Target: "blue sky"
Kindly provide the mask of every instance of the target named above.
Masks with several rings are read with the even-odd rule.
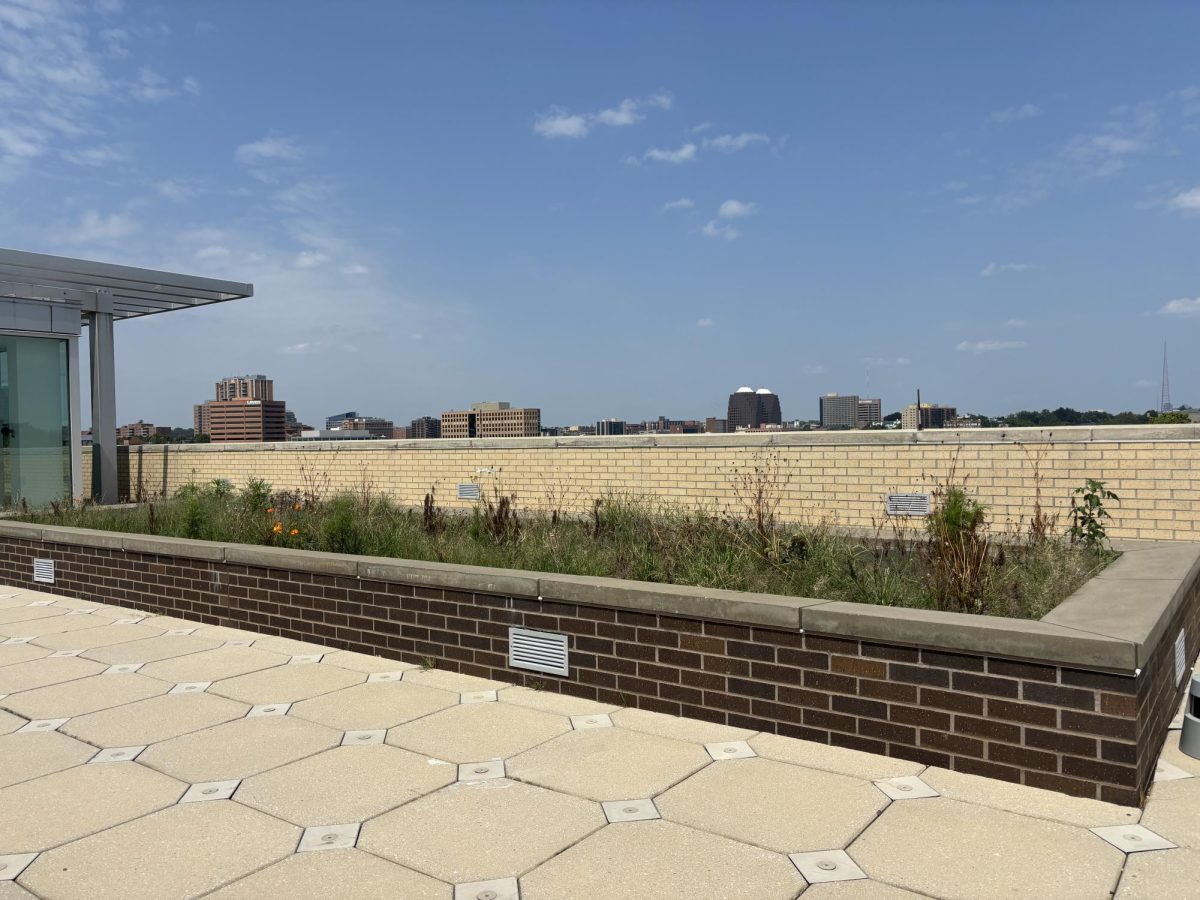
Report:
[[[401,421],[488,398],[541,406],[545,423],[721,415],[727,394],[743,383],[775,389],[786,417],[814,417],[821,392],[880,394],[888,411],[921,396],[986,414],[1042,406],[1144,410],[1156,405],[1163,339],[1170,344],[1173,400],[1200,405],[1200,69],[1194,52],[1200,9],[1196,4],[819,4],[271,3],[0,0],[0,244],[255,282],[255,299],[118,325],[118,418],[182,425],[221,375],[264,371],[305,422],[351,408]]]

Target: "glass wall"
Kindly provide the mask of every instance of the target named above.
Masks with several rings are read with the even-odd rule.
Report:
[[[43,506],[71,497],[71,440],[70,393],[68,341],[63,339],[0,334],[0,505],[11,507],[24,502],[31,506]]]

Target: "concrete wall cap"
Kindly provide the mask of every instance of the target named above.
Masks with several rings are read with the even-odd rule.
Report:
[[[358,562],[358,575],[363,579],[411,584],[428,587],[515,597],[532,598],[539,596],[537,574],[518,570],[448,564],[444,563],[361,556],[352,558]]]
[[[234,564],[334,575],[355,576],[357,572],[357,557],[341,554],[286,548],[236,544],[226,544],[225,549],[225,561]]]
[[[126,533],[122,535],[122,548],[126,551],[165,556],[173,556],[210,561],[221,561],[225,558],[226,544],[215,542],[163,536]]]

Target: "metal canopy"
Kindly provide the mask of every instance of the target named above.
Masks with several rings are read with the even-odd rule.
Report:
[[[97,309],[97,294],[111,299],[111,311],[114,319],[123,319],[253,296],[253,285],[249,284],[15,250],[0,248],[0,297],[19,297],[52,301],[78,301],[85,312]]]

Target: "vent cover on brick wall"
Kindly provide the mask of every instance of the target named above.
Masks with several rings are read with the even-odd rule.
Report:
[[[33,580],[37,583],[44,583],[53,584],[55,581],[55,568],[54,561],[49,559],[35,559],[33,563]]]
[[[929,493],[888,493],[886,503],[886,513],[890,516],[928,516],[931,511],[931,499]]]
[[[1186,648],[1186,634],[1182,629],[1177,636],[1174,647],[1175,679],[1175,683],[1178,684],[1182,681],[1187,669]]]
[[[567,635],[512,627],[509,630],[509,663],[511,667],[564,676],[569,674],[568,640]]]
[[[461,500],[478,501],[481,496],[480,484],[476,483],[459,483],[457,486],[457,499]]]

